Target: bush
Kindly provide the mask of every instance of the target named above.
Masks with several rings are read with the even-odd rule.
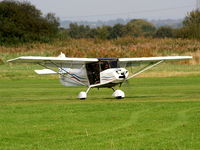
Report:
[[[171,27],[165,26],[161,26],[163,27],[158,28],[155,34],[155,37],[162,38],[167,38],[174,37],[174,31]]]
[[[183,22],[183,26],[179,31],[178,29],[177,36],[178,37],[185,38],[189,38],[200,39],[200,11],[198,10],[194,11],[193,11],[189,13],[188,14],[185,18]]]
[[[144,20],[140,19],[136,19],[132,20],[129,22],[128,23],[126,26],[127,33],[128,35],[137,37],[140,36],[153,36],[154,32],[156,31],[156,27],[152,24]]]
[[[9,0],[5,0],[1,2],[0,3],[0,21],[1,19],[0,26],[0,44],[13,44],[37,41],[48,42],[53,36],[54,38],[58,31],[59,22],[58,24],[58,18],[55,17],[55,15],[50,13],[45,16],[42,16],[42,14],[40,10],[36,9],[36,7],[32,5],[28,2],[22,2]]]

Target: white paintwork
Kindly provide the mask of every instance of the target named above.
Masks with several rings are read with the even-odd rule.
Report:
[[[124,68],[112,68],[110,69],[105,70],[101,72],[100,73],[100,83],[103,84],[107,83],[108,82],[118,83],[121,82],[128,77],[129,71]],[[125,78],[120,78],[120,76],[123,76],[124,74]]]
[[[6,61],[8,62],[25,63],[37,63],[35,64],[42,63],[48,63],[48,61],[50,61],[54,63],[59,63],[68,64],[72,63],[79,64],[83,64],[91,62],[98,62],[98,59],[96,58],[76,58],[60,57],[48,57],[32,56],[24,56],[20,57]]]
[[[56,74],[58,73],[54,71],[49,69],[44,69],[40,70],[34,70],[37,74],[41,75],[45,75],[46,73],[46,75],[51,74]]]
[[[86,99],[87,97],[87,93],[82,91],[82,92],[79,93],[78,98],[81,99]]]
[[[123,91],[119,90],[115,90],[115,91],[112,95],[113,97],[118,98],[124,98],[125,97],[125,93]]]
[[[168,60],[177,60],[188,59],[192,59],[192,56],[166,56],[164,57],[147,57],[133,58],[119,58],[119,62],[130,62],[145,61],[143,62],[148,61],[153,61]]]
[[[32,56],[24,56],[13,59],[8,60],[7,62],[11,62],[28,63],[39,63],[47,61],[51,61],[57,63],[71,63],[71,62],[80,64],[84,64],[90,62],[98,62],[98,59],[96,58],[75,58],[63,57],[63,55],[59,55],[62,57],[50,57]],[[132,58],[118,58],[119,62],[123,62],[146,61],[151,61],[168,60],[175,60],[188,59],[192,59],[192,56],[166,56],[164,57],[150,57]]]

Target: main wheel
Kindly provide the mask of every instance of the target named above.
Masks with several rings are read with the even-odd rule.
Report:
[[[87,93],[85,92],[80,92],[78,96],[79,99],[81,100],[85,100],[87,97]]]
[[[115,92],[111,95],[117,99],[123,99],[125,97],[125,93],[123,91],[119,90],[115,90]]]

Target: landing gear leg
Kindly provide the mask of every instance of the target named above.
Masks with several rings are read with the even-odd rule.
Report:
[[[90,86],[85,93],[84,91],[83,91],[79,93],[78,98],[81,100],[85,100],[87,98],[87,94],[91,88]]]
[[[115,90],[112,86],[111,88],[115,93]]]

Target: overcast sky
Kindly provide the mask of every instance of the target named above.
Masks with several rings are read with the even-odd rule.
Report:
[[[119,18],[127,19],[129,18],[134,19],[132,18],[155,19],[177,19],[182,18],[190,11],[196,8],[196,0],[28,0],[44,13],[52,12],[56,14],[61,20],[65,19],[66,20],[103,20]]]

